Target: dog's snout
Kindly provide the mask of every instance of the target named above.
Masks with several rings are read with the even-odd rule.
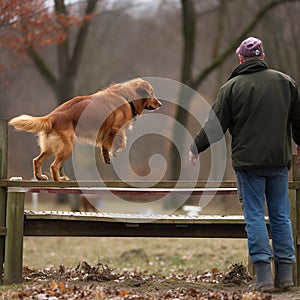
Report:
[[[161,107],[162,105],[161,101],[157,98],[155,96],[156,102],[157,100],[158,107]]]

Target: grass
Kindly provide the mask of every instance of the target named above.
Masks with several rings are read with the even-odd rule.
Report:
[[[137,270],[162,273],[167,275],[171,272],[189,272],[196,273],[216,268],[220,271],[225,271],[234,263],[241,262],[247,266],[248,261],[247,250],[247,241],[244,239],[221,239],[169,238],[108,238],[74,237],[24,237],[24,242],[23,265],[35,268],[42,268],[63,265],[70,267],[76,267],[80,261],[86,261],[90,264],[94,264],[100,262],[114,268],[119,269]],[[49,195],[46,195],[46,201],[41,194],[37,210],[68,210],[71,208],[67,205],[57,205],[53,198],[49,202]],[[29,198],[25,205],[26,209],[33,209],[32,203]],[[208,206],[208,214],[211,213]],[[214,205],[215,210],[217,205]]]
[[[116,269],[139,270],[146,272],[159,273],[167,275],[173,272],[189,272],[194,274],[215,268],[221,271],[226,271],[231,264],[241,262],[247,265],[247,247],[246,240],[226,239],[197,239],[153,238],[111,238],[37,237],[24,237],[24,265],[35,268],[42,268],[54,266],[64,265],[68,267],[75,267],[81,261],[86,261],[91,264],[95,264],[100,262]]]

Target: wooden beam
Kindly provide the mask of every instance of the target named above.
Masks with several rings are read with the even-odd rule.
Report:
[[[10,187],[8,192],[18,192],[41,193],[70,194],[91,194],[104,196],[105,195],[109,195],[130,196],[134,197],[139,196],[141,197],[146,196],[161,196],[170,195],[183,196],[206,195],[237,195],[237,188],[152,188],[154,187],[149,188],[137,187],[139,188],[123,187],[92,187],[88,188],[84,187],[78,188],[65,188],[53,187],[49,188],[41,187],[20,188]]]
[[[46,181],[40,181],[18,180],[4,180],[0,182],[0,186],[2,185],[7,186],[11,188],[52,188],[96,188],[104,187],[121,188],[132,188],[136,187],[145,188],[149,187],[154,188],[219,188],[236,188],[236,181],[213,182],[199,181],[162,181],[158,182],[148,181],[125,181],[127,182],[119,181],[66,181],[62,182]]]
[[[31,189],[35,189],[62,188],[60,189],[69,188],[75,189],[101,188],[105,187],[106,188],[148,188],[192,188],[236,188],[236,182],[234,181],[215,182],[197,181],[164,181],[158,182],[146,181],[142,182],[134,181],[129,181],[125,182],[121,181],[68,181],[61,182],[47,181],[14,180],[0,179],[0,187],[4,187],[15,188],[14,191],[18,191],[18,189],[25,191]],[[289,181],[289,189],[300,190],[300,181]]]
[[[85,212],[54,211],[25,211],[25,221],[31,219],[39,219],[44,220],[48,219],[70,221],[106,222],[109,223],[115,222],[132,223],[146,223],[167,224],[241,224],[245,225],[244,217],[241,215],[207,215],[191,216],[191,217],[184,215],[158,215],[160,214],[152,215],[137,214],[107,213]],[[266,223],[268,220],[266,217]]]
[[[24,203],[25,193],[15,193],[9,192],[7,200],[7,212],[6,227],[7,229],[5,247],[5,256],[4,279],[4,284],[22,283],[22,273],[23,251],[24,208]]]
[[[8,146],[8,130],[7,121],[3,120],[0,120],[0,179],[7,179],[7,163],[8,157],[7,159],[8,154],[7,150]],[[6,221],[6,206],[7,192],[7,188],[1,185],[0,190],[0,226],[1,228],[5,227]],[[4,254],[5,248],[5,229],[0,236],[0,284],[2,284],[2,278],[4,261],[5,253]]]
[[[61,236],[110,237],[158,237],[195,238],[246,238],[246,233],[244,230],[245,224],[234,224],[230,223],[226,224],[211,224],[207,223],[201,224],[177,224],[163,223],[135,223],[113,222],[99,222],[74,220],[68,221],[64,220],[44,219],[26,219],[24,235],[27,236]]]
[[[197,217],[190,217],[183,215],[170,215],[166,216],[162,215],[151,216],[124,214],[83,213],[61,212],[34,212],[26,211],[24,223],[24,236],[83,236],[106,237],[166,237],[221,238],[246,238],[245,223],[243,216],[214,216],[200,215]],[[269,229],[268,219],[265,220]]]

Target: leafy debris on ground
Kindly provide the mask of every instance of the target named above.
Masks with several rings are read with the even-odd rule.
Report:
[[[249,283],[252,279],[252,278],[248,272],[246,267],[241,263],[237,263],[232,265],[230,271],[225,274],[222,280],[222,283],[227,284],[233,284],[240,285],[243,283]]]
[[[138,271],[134,271],[129,272],[125,270],[118,272],[114,269],[100,263],[93,266],[82,260],[76,267],[70,269],[62,265],[57,268],[48,268],[37,270],[25,267],[23,272],[25,284],[18,289],[11,289],[4,292],[0,292],[0,299],[56,300],[61,299],[75,300],[84,299],[88,300],[93,299],[123,299],[128,300],[135,299],[139,300],[190,299],[206,300],[211,299],[218,300],[269,300],[273,298],[270,294],[257,292],[245,293],[246,285],[241,289],[241,284],[247,283],[251,278],[248,274],[245,267],[240,264],[233,265],[228,273],[220,273],[216,268],[195,276],[189,275],[172,274],[165,276]],[[224,282],[233,284],[234,286],[230,288],[223,285]]]
[[[57,268],[52,267],[38,270],[33,269],[28,267],[24,267],[23,272],[23,276],[25,281],[47,281],[52,280],[57,281],[96,281],[100,282],[113,280],[117,279],[120,275],[116,274],[113,268],[111,268],[106,265],[99,263],[94,266],[89,265],[86,261],[80,261],[76,268],[69,269],[62,265]]]

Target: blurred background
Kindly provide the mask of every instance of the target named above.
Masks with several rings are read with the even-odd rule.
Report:
[[[65,101],[75,96],[94,93],[114,82],[124,81],[137,77],[159,77],[177,81],[198,92],[211,105],[220,87],[224,83],[238,63],[235,50],[244,38],[254,35],[263,41],[268,66],[287,73],[300,83],[300,24],[298,20],[300,11],[300,1],[292,0],[157,0],[34,0],[30,1],[12,0],[0,0],[0,119],[8,119],[23,113],[38,116],[45,115]],[[134,173],[155,180],[199,179],[206,181],[211,171],[211,153],[209,149],[201,156],[200,167],[194,170],[187,160],[190,140],[178,134],[178,124],[182,125],[192,137],[201,128],[198,120],[194,118],[194,113],[206,113],[198,97],[180,94],[171,102],[165,101],[159,113],[169,117],[168,127],[149,117],[143,125],[133,124],[141,130],[141,126],[165,126],[161,134],[148,134],[136,140],[129,149],[130,165]],[[38,155],[39,151],[35,136],[29,133],[17,132],[9,128],[9,176],[20,176],[24,179],[32,179],[32,158]],[[99,159],[99,171],[103,180],[120,179],[113,166],[106,166]],[[230,136],[226,134],[227,162],[223,180],[235,180],[230,159]],[[226,198],[216,204],[225,212],[233,207],[240,208],[237,200],[234,204]],[[149,159],[156,154],[162,155],[166,164],[149,165]],[[83,155],[80,159],[83,163],[87,158]],[[126,180],[132,179],[129,172]],[[158,170],[163,165],[164,171]]]

